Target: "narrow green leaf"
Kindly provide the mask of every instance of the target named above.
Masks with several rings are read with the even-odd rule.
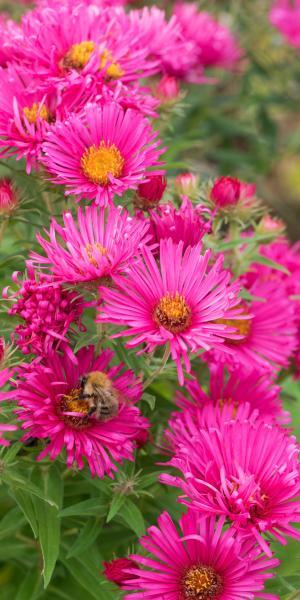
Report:
[[[19,507],[14,507],[9,511],[7,512],[0,522],[0,540],[12,535],[16,530],[21,528],[25,521],[23,515],[20,511]]]
[[[252,261],[269,267],[275,270],[281,271],[287,275],[290,275],[290,272],[281,264],[271,260],[261,255],[257,254],[252,257]]]
[[[34,599],[39,591],[41,584],[41,575],[37,569],[33,569],[28,571],[25,577],[18,590],[15,600],[34,600]]]
[[[106,521],[108,522],[112,520],[114,517],[119,511],[125,502],[126,498],[124,495],[120,494],[115,494],[112,499],[107,517]]]
[[[95,600],[116,600],[117,596],[116,592],[110,592],[111,587],[108,583],[100,574],[100,567],[98,573],[90,563],[79,558],[75,557],[68,559],[62,555],[61,560],[66,568],[80,585],[90,593]]]
[[[59,513],[61,517],[80,516],[84,515],[85,516],[95,516],[102,517],[106,515],[107,511],[107,505],[101,504],[98,498],[90,498],[90,499],[77,503],[62,510]]]
[[[27,491],[34,495],[43,500],[52,506],[57,506],[53,500],[45,495],[44,491],[39,488],[35,483],[24,478],[21,474],[16,471],[6,470],[1,476],[2,480],[10,487],[14,490],[17,489],[22,489]]]
[[[145,533],[145,524],[143,516],[140,510],[131,500],[127,498],[124,504],[118,514],[122,517],[128,526],[133,530],[135,534],[139,537],[143,536]]]
[[[149,406],[152,411],[154,410],[156,402],[156,398],[155,396],[148,393],[144,393],[142,397],[142,401],[143,399]]]
[[[18,505],[22,511],[32,530],[35,538],[39,537],[38,536],[38,524],[36,518],[34,506],[31,494],[24,490],[18,489],[13,491],[13,495]]]
[[[60,526],[59,511],[57,507],[60,507],[62,503],[62,492],[63,494],[62,482],[59,471],[54,464],[51,468],[41,468],[39,475],[43,484],[44,493],[47,498],[52,497],[57,506],[49,506],[42,500],[38,498],[34,498],[34,504],[36,519],[38,523],[39,540],[43,557],[43,567],[44,587],[47,587],[51,579],[59,553],[60,541]]]
[[[89,520],[82,529],[73,545],[70,549],[66,557],[69,558],[80,555],[81,553],[90,548],[97,538],[100,532],[100,526],[98,522],[94,520],[90,519]]]

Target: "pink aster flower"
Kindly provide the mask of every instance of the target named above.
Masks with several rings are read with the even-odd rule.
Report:
[[[147,210],[154,207],[158,205],[164,194],[167,185],[167,181],[165,177],[161,175],[148,176],[148,181],[139,185],[137,191],[135,201],[135,205],[140,208]]]
[[[60,284],[55,282],[52,277],[42,273],[38,275],[29,266],[28,273],[28,279],[24,279],[19,282],[19,289],[9,297],[15,302],[8,312],[9,315],[16,315],[23,321],[15,327],[14,334],[15,342],[24,354],[34,353],[40,355],[46,355],[52,347],[64,347],[68,342],[68,334],[84,329],[81,323],[81,318],[84,307],[83,299],[75,292],[64,290]],[[13,281],[18,282],[17,273]],[[76,325],[76,330],[71,326]],[[4,294],[8,295],[5,289]]]
[[[108,211],[103,207],[92,206],[83,208],[79,207],[76,223],[70,211],[63,214],[64,228],[53,218],[46,240],[39,233],[37,238],[47,257],[31,252],[31,258],[34,264],[49,266],[56,280],[61,282],[75,284],[93,282],[97,283],[116,274],[122,274],[138,254],[141,245],[148,242],[150,236],[147,237],[148,223],[131,217],[126,210],[112,205]]]
[[[63,93],[49,85],[47,89],[39,89],[39,80],[33,77],[32,73],[23,68],[10,65],[7,69],[0,70],[0,102],[2,107],[0,117],[0,139],[1,157],[16,156],[17,161],[22,158],[26,158],[26,172],[30,173],[31,169],[36,163],[40,155],[41,145],[51,124],[58,120],[65,120],[71,112],[77,112],[81,110],[87,101],[96,94],[95,85],[90,81],[79,81],[72,83]]]
[[[47,135],[47,140],[43,145],[44,157],[42,161],[51,174],[54,183],[66,185],[67,189],[66,194],[73,194],[96,201],[96,204],[107,205],[112,199],[114,193],[120,196],[128,189],[135,189],[139,183],[147,177],[147,168],[157,166],[157,160],[162,151],[158,149],[159,142],[154,140],[156,136],[147,120],[138,113],[129,109],[125,111],[115,103],[100,105],[87,104],[83,118],[73,114],[66,122],[54,125]]]
[[[185,495],[179,500],[204,515],[221,515],[230,521],[233,527],[246,536],[253,536],[267,555],[271,555],[269,547],[263,536],[267,532],[275,537],[280,543],[285,544],[285,534],[300,540],[300,532],[290,524],[300,521],[300,502],[297,498],[300,491],[300,472],[298,459],[299,447],[294,437],[290,437],[280,427],[268,425],[260,421],[255,423],[230,421],[221,428],[199,429],[196,435],[182,440],[182,444],[178,444],[176,456],[169,463],[181,471],[183,477],[176,477],[165,475],[160,476],[163,482],[181,488]]]
[[[273,600],[279,600],[278,596],[264,593],[264,582],[273,576],[268,570],[279,565],[279,560],[262,555],[260,549],[248,540],[243,539],[231,529],[222,530],[224,519],[217,520],[213,517],[208,519],[189,510],[179,521],[179,531],[167,512],[162,513],[158,519],[158,526],[151,526],[148,530],[148,535],[141,538],[140,543],[148,554],[131,556],[142,568],[128,568],[128,574],[136,576],[125,582],[124,587],[135,592],[125,596],[126,600],[198,600],[202,599],[221,600],[251,600],[258,597]]]
[[[240,305],[241,313],[238,320],[224,319],[218,321],[229,325],[236,326],[241,338],[234,340],[228,340],[225,345],[233,350],[232,354],[226,357],[226,361],[233,367],[237,367],[242,364],[250,371],[254,368],[270,371],[287,366],[296,346],[296,334],[295,309],[286,294],[284,288],[273,282],[262,282],[258,280],[249,288],[249,292],[254,299],[250,302],[241,301]],[[223,360],[225,355],[215,352],[207,357],[208,361],[218,362]]]
[[[208,393],[201,387],[197,380],[186,381],[185,388],[189,395],[188,399],[180,390],[176,394],[176,404],[184,410],[197,418],[199,424],[201,424],[202,413],[206,408],[208,413],[218,412],[220,418],[225,411],[231,418],[241,420],[245,418],[244,406],[247,402],[250,412],[254,411],[266,422],[274,423],[276,419],[280,424],[290,422],[289,413],[283,410],[280,396],[281,388],[273,383],[270,377],[256,370],[249,371],[242,367],[229,371],[222,364],[210,365],[210,379]],[[175,413],[175,417],[179,415],[181,413]],[[229,408],[228,412],[223,409]],[[216,422],[216,418],[212,423]]]
[[[151,227],[155,241],[159,242],[162,239],[170,238],[176,243],[183,241],[184,247],[196,245],[200,242],[205,234],[211,232],[211,224],[209,220],[210,214],[208,209],[200,205],[194,206],[188,197],[184,196],[179,210],[170,202],[160,205],[154,210],[149,210]]]
[[[0,67],[6,67],[11,60],[15,60],[18,55],[18,50],[22,45],[23,37],[21,27],[13,20],[7,19],[5,15],[1,14],[0,17]]]
[[[117,468],[116,463],[121,463],[124,459],[132,461],[135,445],[135,439],[141,429],[148,429],[148,421],[142,417],[138,408],[133,405],[141,398],[142,386],[131,371],[124,370],[122,364],[109,367],[109,363],[115,354],[108,349],[98,356],[94,356],[94,347],[90,346],[82,349],[78,352],[76,365],[67,354],[62,355],[50,351],[44,362],[35,364],[31,369],[20,370],[20,375],[15,395],[19,407],[17,412],[19,420],[23,421],[22,428],[26,431],[24,439],[32,437],[47,440],[46,446],[38,456],[39,461],[48,454],[53,461],[65,447],[67,458],[67,466],[77,465],[78,469],[84,469],[84,458],[87,462],[92,475],[102,478],[107,474],[112,477]],[[118,413],[109,420],[99,420],[93,415],[89,415],[89,405],[81,396],[81,376],[96,371],[102,377],[103,383],[118,400]]]
[[[22,62],[42,79],[46,84],[50,81],[60,85],[61,81],[66,84],[79,78],[83,79],[87,76],[91,76],[101,82],[113,81],[119,79],[124,82],[134,81],[158,71],[158,61],[150,57],[148,47],[138,43],[138,32],[132,29],[129,17],[121,7],[115,7],[104,8],[95,4],[64,2],[52,6],[40,7],[23,18],[23,26],[24,42],[22,48]]]
[[[270,21],[281,33],[285,37],[289,44],[300,50],[300,0],[276,0],[274,3],[270,13]]]
[[[204,256],[200,255],[201,244],[187,248],[184,252],[184,245],[182,241],[177,245],[170,239],[160,242],[160,268],[156,263],[150,249],[145,246],[141,251],[144,260],[130,268],[126,278],[113,277],[118,289],[100,287],[101,298],[105,301],[101,307],[97,321],[114,323],[127,326],[119,335],[133,337],[126,345],[132,347],[145,343],[144,351],[152,352],[156,347],[169,344],[172,357],[176,363],[180,382],[184,380],[181,362],[182,358],[188,373],[190,370],[189,350],[195,352],[202,348],[208,349],[215,346],[221,349],[226,335],[236,337],[231,333],[235,329],[216,323],[217,319],[225,315],[238,301],[236,297],[237,289],[235,284],[230,285],[230,273],[222,269],[223,259],[221,255],[210,268],[211,251],[206,252]]]
[[[195,60],[203,67],[220,67],[226,69],[232,69],[236,62],[241,57],[241,52],[233,35],[227,27],[222,25],[217,21],[208,13],[204,11],[198,11],[197,3],[188,3],[178,2],[174,9],[174,14],[181,27],[182,34],[187,43],[193,43]]]

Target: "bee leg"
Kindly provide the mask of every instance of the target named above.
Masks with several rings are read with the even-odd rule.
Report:
[[[87,417],[91,416],[96,410],[96,405],[95,407],[94,405],[90,407],[88,413],[87,412]]]

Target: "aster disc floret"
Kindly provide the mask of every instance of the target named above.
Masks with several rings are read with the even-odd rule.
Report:
[[[230,273],[222,269],[223,257],[219,256],[213,265],[208,266],[212,256],[210,250],[201,256],[201,244],[190,246],[184,251],[184,245],[182,241],[176,244],[170,239],[160,241],[160,266],[158,266],[150,249],[145,246],[141,251],[143,258],[142,262],[130,268],[126,278],[117,277],[113,278],[118,289],[99,288],[104,305],[100,307],[98,321],[126,325],[127,329],[116,335],[133,336],[127,344],[129,348],[145,343],[144,349],[151,352],[158,346],[170,344],[171,355],[177,366],[180,383],[184,380],[181,362],[183,358],[186,369],[190,370],[189,350],[194,353],[202,349],[217,347],[222,350],[223,341],[227,336],[235,338],[234,328],[216,322],[218,318],[223,318],[237,303],[237,288],[235,284],[230,284]]]
[[[128,189],[136,189],[139,183],[147,178],[147,168],[159,165],[158,158],[162,151],[158,149],[159,142],[155,140],[156,136],[149,123],[142,115],[131,109],[125,110],[112,101],[101,106],[94,104],[87,104],[82,116],[72,115],[65,123],[60,122],[53,126],[47,136],[47,140],[43,145],[44,156],[42,161],[52,176],[52,182],[66,186],[66,194],[75,194],[79,199],[84,197],[103,206],[111,202],[114,194],[120,196]]]
[[[167,512],[163,512],[158,519],[158,525],[149,527],[147,535],[140,539],[140,543],[148,554],[138,555],[134,554],[131,558],[138,563],[138,568],[131,567],[126,569],[132,578],[124,582],[123,588],[134,591],[125,596],[126,600],[188,600],[250,600],[257,596],[272,600],[279,600],[278,596],[263,593],[265,581],[274,575],[267,572],[278,565],[279,561],[274,558],[267,559],[253,542],[244,539],[230,528],[222,532],[224,519],[217,520],[213,517],[207,519],[193,511],[189,511],[180,518],[178,529]]]
[[[37,362],[28,369],[20,369],[14,397],[18,403],[17,415],[25,431],[24,440],[32,437],[42,440],[47,440],[45,447],[39,455],[38,461],[48,455],[53,461],[65,448],[68,467],[76,466],[83,470],[86,459],[92,475],[102,478],[107,474],[112,477],[117,468],[116,463],[121,463],[124,459],[132,460],[135,446],[135,440],[141,429],[147,429],[149,425],[147,419],[143,418],[135,404],[140,399],[142,391],[141,384],[130,370],[124,370],[122,363],[108,366],[114,355],[109,349],[95,357],[93,345],[78,350],[76,364],[69,358],[69,353],[59,354],[51,351],[42,363]],[[118,400],[118,413],[109,420],[101,421],[88,411],[90,407],[86,400],[82,399],[80,381],[82,376],[96,371],[102,373],[104,381],[109,381]]]
[[[11,315],[16,315],[21,319],[21,323],[16,326],[14,332],[15,341],[24,354],[33,353],[44,356],[51,348],[68,347],[68,333],[84,330],[81,319],[84,308],[84,300],[78,293],[66,290],[50,276],[43,273],[37,274],[29,265],[28,272],[28,278],[19,281],[19,288],[10,297],[14,303],[7,313]]]
[[[146,221],[142,221],[130,216],[128,212],[120,207],[111,206],[109,210],[94,206],[84,208],[79,207],[76,222],[70,212],[65,212],[63,216],[64,224],[63,228],[54,218],[51,223],[50,231],[46,231],[47,239],[38,234],[37,239],[45,252],[46,256],[42,256],[36,253],[31,253],[31,259],[34,263],[50,269],[55,279],[61,282],[70,283],[75,285],[80,283],[91,284],[97,284],[114,275],[123,273],[138,254],[141,244],[146,243],[149,239],[147,232],[149,225]]]
[[[287,432],[276,426],[271,426],[260,421],[254,422],[246,421],[242,422],[230,421],[221,428],[200,429],[193,437],[182,436],[176,440],[178,444],[175,456],[170,463],[182,472],[182,477],[162,476],[164,482],[181,488],[185,494],[180,500],[205,515],[222,515],[230,521],[233,527],[246,535],[252,536],[269,556],[270,551],[263,534],[268,533],[272,535],[280,542],[286,544],[285,534],[300,539],[300,532],[290,524],[300,521],[300,502],[297,498],[300,492],[300,475],[298,459],[299,447],[294,437],[288,437]]]

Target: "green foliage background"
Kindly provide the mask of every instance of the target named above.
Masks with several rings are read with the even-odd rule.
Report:
[[[138,538],[166,507],[175,519],[183,509],[176,501],[176,490],[157,484],[158,463],[166,458],[159,450],[163,428],[173,407],[173,395],[177,382],[174,366],[169,366],[144,393],[142,411],[152,421],[152,443],[138,453],[135,463],[126,463],[113,481],[92,479],[87,469],[81,473],[66,469],[63,456],[53,464],[44,459],[39,465],[33,459],[39,453],[36,448],[24,448],[16,439],[8,449],[1,449],[0,457],[0,600],[116,600],[122,596],[118,588],[108,582],[101,573],[101,562],[116,556],[125,556],[136,548]],[[223,16],[236,32],[245,51],[245,59],[235,74],[221,74],[217,85],[189,88],[179,115],[172,115],[172,127],[164,117],[157,125],[163,132],[164,142],[169,148],[166,154],[168,174],[170,178],[185,170],[193,170],[205,180],[218,174],[230,174],[257,183],[260,195],[287,220],[292,238],[299,237],[297,221],[300,210],[300,58],[296,51],[285,45],[277,32],[270,27],[267,16],[270,4],[264,0],[208,0],[200,6]],[[49,224],[50,216],[59,216],[67,206],[65,198],[34,175],[26,176],[23,164],[11,160],[0,164],[0,176],[8,175],[13,177],[22,199],[20,210],[11,221],[3,219],[1,224],[0,273],[2,285],[10,285],[11,271],[22,270],[28,250],[36,248],[35,235],[37,230]],[[291,540],[286,548],[273,543],[276,553],[282,561],[276,578],[267,587],[284,600],[300,599],[300,548],[297,542]],[[283,378],[283,390],[286,407],[292,412],[295,432],[300,436],[300,384],[286,374]],[[159,366],[160,358],[150,366],[132,352],[124,351],[116,346],[118,357],[137,373],[143,370],[148,377]],[[92,342],[96,335],[92,315],[86,316],[87,334],[80,339],[80,345]],[[7,337],[15,324],[7,321],[6,303],[2,301],[1,330]],[[3,2],[1,7],[19,14],[20,7]],[[3,408],[7,416],[11,410],[8,405]],[[201,371],[201,383],[205,384],[205,376]]]

